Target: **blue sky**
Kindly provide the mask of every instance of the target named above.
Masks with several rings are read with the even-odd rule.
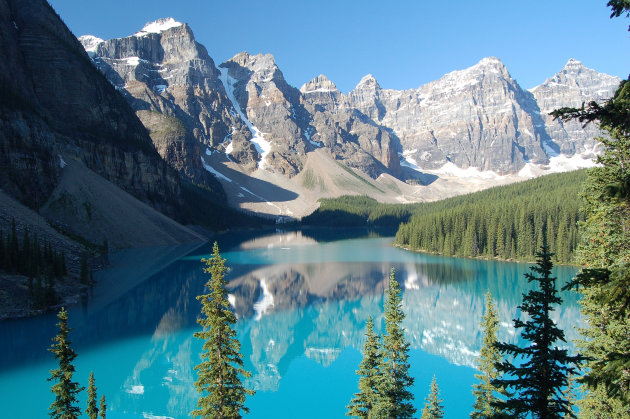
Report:
[[[365,74],[372,73],[383,88],[400,89],[416,88],[451,71],[467,68],[486,56],[497,56],[523,88],[531,88],[557,73],[571,57],[598,71],[626,78],[630,69],[628,18],[611,19],[605,0],[458,1],[443,2],[419,0],[364,1],[344,0],[269,0],[265,1],[225,0],[88,0],[48,0],[75,35],[92,34],[105,39],[127,36],[141,29],[145,23],[163,17],[172,17],[191,26],[197,40],[206,47],[217,65],[242,51],[273,54],[287,81],[297,88],[317,75],[324,74],[344,92],[351,90]]]

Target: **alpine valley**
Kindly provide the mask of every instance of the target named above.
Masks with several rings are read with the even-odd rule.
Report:
[[[62,299],[78,295],[81,258],[88,254],[88,265],[95,268],[103,262],[97,256],[101,250],[191,243],[206,240],[208,232],[299,219],[317,209],[319,199],[357,193],[388,203],[432,201],[558,171],[564,171],[594,165],[596,128],[555,121],[547,114],[553,109],[611,97],[620,79],[584,67],[579,61],[570,60],[559,73],[529,91],[521,88],[498,58],[486,58],[468,69],[453,72],[416,89],[400,91],[383,89],[371,75],[365,76],[350,93],[341,92],[322,74],[298,88],[287,84],[272,55],[240,53],[217,66],[204,46],[195,41],[192,28],[169,17],[148,24],[128,37],[105,40],[89,35],[75,37],[46,0],[0,0],[0,243],[14,243],[13,265],[18,266],[18,253],[28,260],[31,240],[66,255],[68,284],[52,286]],[[22,315],[33,291],[26,278],[36,275],[34,267],[20,266],[22,270],[0,277],[0,303],[11,316]]]
[[[340,93],[333,82],[322,74],[297,89],[286,82],[272,55],[241,53],[217,66],[187,24],[167,18],[150,23],[129,37],[104,40],[88,35],[78,37],[96,66],[125,98],[148,130],[155,147],[168,164],[194,183],[211,184],[210,172],[221,182],[231,206],[271,215],[298,218],[315,210],[318,198],[361,193],[385,202],[413,202],[433,200],[552,172],[591,166],[595,152],[596,127],[582,128],[578,122],[561,123],[547,114],[557,108],[611,97],[619,83],[619,78],[596,72],[572,58],[560,72],[529,91],[521,88],[498,58],[488,57],[466,70],[455,71],[418,88],[400,91],[381,88],[372,75],[366,75],[349,94]]]

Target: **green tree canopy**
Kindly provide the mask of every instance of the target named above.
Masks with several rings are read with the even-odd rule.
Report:
[[[502,359],[500,353],[495,345],[498,341],[497,336],[499,321],[497,309],[492,299],[490,292],[488,290],[486,297],[485,313],[480,324],[484,335],[482,347],[476,365],[479,373],[474,376],[479,382],[473,385],[473,393],[475,400],[471,417],[480,419],[493,417],[499,414],[500,409],[496,406],[500,399],[496,395],[500,393],[506,396],[504,391],[492,383],[499,378],[499,373],[496,366]]]
[[[425,405],[423,409],[421,419],[440,419],[444,417],[443,407],[441,403],[443,400],[439,398],[440,394],[439,388],[437,384],[437,381],[434,375],[431,384],[430,391],[426,399]]]
[[[381,377],[380,367],[382,359],[380,336],[374,332],[374,324],[371,316],[367,322],[365,335],[366,339],[363,348],[363,358],[356,373],[359,377],[359,392],[355,394],[347,408],[347,416],[362,418],[368,418],[377,402],[379,396],[378,389],[379,381]]]
[[[233,326],[237,320],[227,298],[226,282],[224,276],[228,271],[224,259],[220,256],[218,245],[215,241],[213,248],[213,255],[208,259],[201,260],[207,265],[203,272],[209,273],[211,277],[206,284],[209,293],[196,297],[202,303],[202,317],[198,319],[198,323],[202,326],[204,330],[194,333],[194,337],[204,341],[202,357],[202,362],[195,367],[198,377],[195,385],[200,396],[197,405],[198,409],[192,412],[192,416],[219,418],[232,418],[241,417],[241,411],[246,413],[250,410],[245,405],[245,397],[255,392],[244,387],[240,377],[248,378],[250,374],[243,369],[243,362],[239,343]]]
[[[526,274],[527,281],[536,283],[536,287],[524,294],[522,303],[519,307],[527,320],[514,319],[514,327],[521,330],[521,338],[530,344],[524,347],[513,344],[500,342],[495,345],[501,353],[509,355],[515,361],[505,360],[494,365],[503,374],[502,378],[495,380],[493,384],[513,393],[506,401],[500,400],[494,404],[504,412],[510,412],[519,417],[530,414],[535,418],[555,418],[572,412],[562,391],[568,384],[568,375],[576,373],[576,367],[582,360],[581,356],[569,356],[566,349],[562,349],[556,346],[557,342],[565,342],[564,333],[551,318],[552,311],[563,302],[556,289],[556,278],[552,276],[553,263],[547,247],[544,243],[538,255],[537,264],[531,267],[531,272]]]
[[[93,372],[90,372],[88,383],[87,394],[88,398],[87,401],[86,413],[90,419],[97,419],[98,417],[99,410],[97,406],[97,395],[94,376]]]
[[[77,382],[73,381],[73,376],[75,369],[73,362],[77,355],[71,347],[71,342],[68,337],[70,330],[68,326],[68,315],[66,309],[62,308],[58,315],[59,322],[57,324],[59,330],[57,335],[53,339],[53,343],[48,350],[53,353],[58,361],[58,368],[50,370],[51,376],[47,380],[55,382],[51,389],[56,398],[49,408],[50,417],[68,419],[80,417],[81,411],[78,405],[77,395],[84,389]]]
[[[408,360],[409,343],[405,341],[402,323],[405,317],[402,307],[401,287],[395,277],[395,270],[391,269],[389,286],[386,292],[386,298],[384,310],[386,331],[383,337],[382,353],[381,358],[382,362],[381,367],[382,377],[379,384],[379,400],[375,408],[375,412],[380,417],[403,418],[412,418],[416,410],[413,404],[414,396],[409,390],[415,381],[409,373],[410,365]]]

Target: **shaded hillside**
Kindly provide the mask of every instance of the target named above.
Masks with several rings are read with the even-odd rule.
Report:
[[[217,182],[205,181],[202,190],[191,182],[184,184],[177,172],[160,157],[147,131],[124,98],[95,67],[79,42],[45,0],[0,0],[0,33],[3,41],[0,46],[0,162],[3,169],[0,173],[0,188],[31,208],[39,208],[44,205],[59,182],[65,163],[75,159],[100,176],[166,215],[182,223],[197,223],[213,229],[224,229],[239,222],[239,216],[227,208],[224,191]]]

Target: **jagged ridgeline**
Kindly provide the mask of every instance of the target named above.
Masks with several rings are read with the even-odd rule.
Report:
[[[480,257],[520,260],[534,260],[536,251],[541,245],[545,236],[556,261],[562,263],[571,262],[574,251],[578,243],[578,222],[583,220],[580,208],[579,192],[586,177],[586,170],[567,173],[554,174],[515,184],[493,188],[479,192],[432,203],[420,204],[409,221],[400,225],[395,240],[396,244],[410,249],[455,256]]]

